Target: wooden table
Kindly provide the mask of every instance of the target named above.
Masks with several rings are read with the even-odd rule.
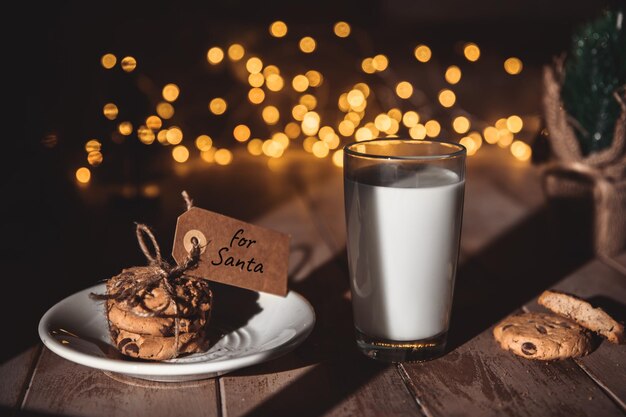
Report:
[[[592,354],[580,359],[547,363],[524,360],[498,348],[490,335],[493,324],[513,311],[539,309],[533,298],[545,288],[553,287],[587,297],[606,297],[626,305],[626,253],[613,259],[583,259],[559,252],[550,228],[555,218],[546,209],[539,186],[539,170],[514,160],[498,147],[483,150],[469,162],[461,259],[456,288],[448,354],[431,362],[384,365],[361,356],[354,346],[346,267],[341,172],[324,161],[323,170],[335,170],[322,181],[314,181],[311,173],[293,177],[293,196],[256,219],[255,223],[292,234],[291,288],[307,297],[316,310],[317,324],[311,336],[295,351],[273,361],[208,380],[178,384],[152,383],[125,379],[66,361],[38,344],[0,365],[0,405],[11,409],[48,415],[227,416],[264,415],[484,416],[489,415],[526,416],[559,415],[614,416],[626,413],[626,347],[603,342]]]

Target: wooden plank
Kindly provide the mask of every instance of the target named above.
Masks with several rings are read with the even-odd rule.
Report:
[[[357,350],[355,345],[350,302],[345,295],[348,289],[347,267],[342,254],[318,268],[304,280],[291,287],[305,296],[314,307],[317,318],[316,326],[306,342],[291,354],[268,363],[223,376],[220,381],[224,414],[230,416],[253,414],[258,415],[386,415],[410,414],[415,412],[415,404],[404,388],[401,378],[394,370],[364,357]],[[393,406],[381,401],[382,396],[393,400]]]
[[[528,162],[519,161],[510,154],[509,150],[494,146],[484,146],[481,150],[467,159],[467,171],[469,180],[474,177],[488,178],[503,194],[515,200],[522,205],[531,209],[539,207],[545,203],[545,198],[541,185],[540,169]]]
[[[322,265],[335,255],[325,243],[311,216],[304,201],[301,197],[294,197],[268,213],[254,220],[252,223],[291,235],[290,250],[289,275],[291,282],[297,282],[303,280],[316,268]]]
[[[412,392],[426,415],[435,417],[455,415],[486,416],[595,416],[623,416],[622,412],[582,370],[571,360],[547,363],[520,358],[498,347],[489,329],[459,348],[438,359],[429,362],[401,364],[399,368],[403,373]]]
[[[601,307],[623,321],[626,310],[626,280],[623,275],[596,259],[558,283],[552,288],[585,298]],[[603,341],[595,351],[585,357],[576,359],[576,363],[595,381],[601,386],[610,397],[626,411],[626,385],[624,381],[626,366],[626,351],[624,347]],[[535,299],[525,305],[525,309],[531,311],[544,310],[542,306],[538,305]]]
[[[359,416],[392,416],[415,415],[417,411],[416,404],[406,390],[394,367],[389,365],[384,366],[362,356],[357,351],[354,354],[299,368],[292,368],[292,363],[283,370],[259,368],[254,375],[244,374],[227,375],[221,378],[220,383],[223,390],[223,400],[226,412],[229,417],[249,415],[274,415]],[[277,367],[293,361],[293,357],[277,361],[272,367]]]
[[[465,192],[464,216],[462,229],[461,246],[463,252],[470,256],[479,252],[501,235],[512,228],[528,215],[529,209],[523,206],[517,201],[503,193],[501,189],[495,186],[487,176],[468,173]]]
[[[29,383],[37,360],[41,352],[41,345],[38,344],[22,352],[4,363],[0,365],[0,406],[4,407],[13,408],[19,407]]]
[[[345,249],[346,241],[346,233],[342,171],[336,169],[330,178],[325,182],[313,181],[308,183],[303,195],[309,208],[316,226],[332,250],[336,253]]]
[[[215,379],[179,384],[154,383],[125,379],[133,383],[122,382],[107,375],[103,372],[70,362],[45,349],[35,371],[31,386],[25,397],[23,409],[29,412],[43,412],[52,414],[82,416],[165,416],[180,415],[215,416],[219,415]]]

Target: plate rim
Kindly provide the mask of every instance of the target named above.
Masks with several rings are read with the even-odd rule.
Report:
[[[212,360],[200,362],[177,363],[155,362],[128,362],[122,360],[98,357],[72,349],[64,345],[49,334],[50,328],[49,322],[57,310],[72,297],[88,292],[96,292],[104,289],[105,283],[100,283],[76,292],[64,298],[56,303],[45,312],[38,324],[38,334],[44,345],[56,354],[65,359],[92,368],[125,374],[153,376],[187,376],[214,373],[222,374],[277,358],[289,352],[309,336],[316,324],[316,317],[314,309],[308,300],[300,294],[291,289],[285,297],[294,296],[306,309],[310,314],[310,323],[300,331],[296,333],[295,337],[286,342],[275,347],[233,358]]]

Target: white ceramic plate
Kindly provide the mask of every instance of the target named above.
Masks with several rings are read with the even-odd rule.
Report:
[[[188,381],[214,377],[241,368],[266,361],[287,353],[303,341],[311,332],[315,323],[314,310],[307,300],[291,290],[285,298],[258,292],[256,313],[237,329],[228,323],[212,322],[211,327],[222,329],[219,340],[206,352],[161,362],[138,361],[116,354],[110,342],[103,304],[89,298],[89,292],[105,293],[104,283],[71,295],[50,308],[40,320],[38,332],[45,346],[65,359],[90,367],[154,381]],[[235,302],[229,308],[239,309]]]

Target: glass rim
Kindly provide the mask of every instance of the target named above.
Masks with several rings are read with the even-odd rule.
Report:
[[[343,149],[345,154],[356,157],[391,160],[442,160],[455,158],[466,155],[466,147],[458,143],[445,141],[423,140],[419,140],[402,137],[395,138],[378,138],[365,141],[357,141],[346,144]],[[351,149],[354,145],[371,143],[372,142],[391,142],[394,141],[408,143],[439,144],[448,145],[457,149],[453,152],[445,154],[413,156],[407,155],[396,156],[390,155],[377,155],[361,152]]]

